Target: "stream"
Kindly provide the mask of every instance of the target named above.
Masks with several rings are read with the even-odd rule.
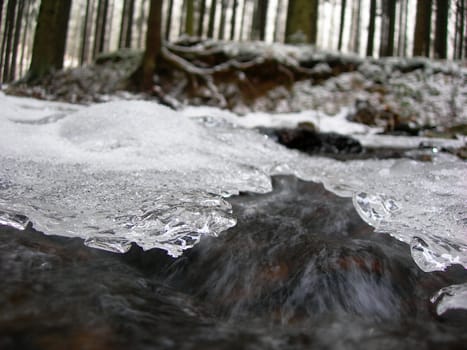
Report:
[[[0,226],[0,271],[2,278],[0,297],[0,349],[9,349],[304,349],[309,347],[340,349],[406,349],[462,348],[467,340],[465,329],[466,312],[459,310],[438,317],[429,298],[443,286],[467,282],[467,272],[456,265],[444,272],[424,273],[413,263],[408,246],[386,235],[376,233],[357,215],[351,200],[335,196],[320,185],[299,180],[291,176],[273,177],[274,190],[267,194],[242,194],[229,199],[239,223],[216,238],[207,237],[180,258],[171,258],[160,250],[144,251],[135,245],[124,255],[84,247],[81,240],[43,235],[29,226],[23,231]]]

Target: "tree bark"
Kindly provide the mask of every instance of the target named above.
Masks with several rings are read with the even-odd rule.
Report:
[[[319,0],[289,0],[286,25],[286,42],[290,43],[295,42],[303,42],[312,44],[316,43],[317,33],[318,11]]]
[[[447,58],[447,43],[448,21],[448,16],[450,0],[436,0],[436,20],[435,37],[434,44],[435,58],[443,59]]]
[[[375,21],[376,17],[376,0],[371,0],[370,7],[370,14],[368,32],[367,43],[366,56],[371,57],[373,56],[374,44]]]
[[[51,72],[62,68],[66,45],[66,41],[71,4],[71,0],[42,0],[41,2],[35,34],[30,68],[26,79],[30,82],[38,80]]]
[[[130,78],[129,84],[134,88],[141,91],[148,91],[152,89],[153,85],[153,76],[158,68],[158,63],[160,56],[162,45],[161,31],[162,17],[162,0],[150,0],[149,14],[148,18],[147,27],[148,29],[146,35],[145,51],[140,65]]]
[[[424,56],[429,57],[430,49],[430,42],[431,20],[431,16],[432,0],[417,0],[416,21],[415,25],[414,38],[413,56]]]

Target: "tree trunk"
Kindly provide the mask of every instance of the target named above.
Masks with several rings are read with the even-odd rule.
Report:
[[[3,15],[3,9],[4,1],[2,0],[0,0],[0,29],[1,31],[1,27]],[[0,66],[1,68],[1,64]]]
[[[162,16],[162,0],[150,0],[149,15],[148,17],[145,50],[140,66],[129,79],[129,83],[131,87],[141,91],[148,91],[152,89],[153,85],[153,76],[158,68],[158,62],[162,46],[161,30]]]
[[[137,41],[137,47],[139,48],[143,48],[144,46],[144,42],[145,38],[144,35],[143,30],[145,19],[145,8],[146,0],[141,0],[141,2],[139,14],[137,21],[137,29],[138,27],[137,34],[138,34]]]
[[[370,13],[368,31],[367,43],[366,56],[371,57],[373,56],[374,44],[375,21],[376,17],[376,0],[371,0],[370,7]]]
[[[40,6],[34,40],[31,63],[27,78],[30,83],[43,77],[52,71],[62,69],[65,50],[69,16],[71,7],[71,0],[42,0]]]
[[[286,42],[291,43],[304,42],[314,44],[316,43],[317,33],[318,11],[319,0],[289,0],[287,15],[286,30]]]
[[[30,17],[31,17],[30,11],[31,5],[32,0],[26,0],[25,17],[25,22],[21,43],[21,51],[20,64],[19,62],[20,68],[20,75],[22,76],[24,71],[23,69],[24,65],[25,51],[27,44],[27,40],[29,36]],[[1,10],[0,12],[0,17],[1,15]]]
[[[119,41],[119,48],[131,48],[133,20],[134,12],[135,0],[124,0],[122,12]]]
[[[254,14],[253,15],[252,34],[251,36],[252,40],[260,40],[264,41],[265,40],[267,12],[268,6],[268,0],[257,0],[255,4]]]
[[[396,0],[387,0],[383,1],[382,22],[380,52],[381,57],[393,56],[394,52],[394,39],[395,33],[396,11]]]
[[[463,56],[463,50],[464,46],[467,47],[466,43],[465,42],[466,37],[465,32],[466,25],[465,24],[465,17],[466,11],[465,2],[464,0],[460,0],[459,3],[460,10],[459,13],[459,21],[458,36],[458,40],[457,59],[467,58],[467,54]]]
[[[106,34],[106,26],[108,7],[108,0],[99,0],[98,4],[97,15],[97,21],[95,31],[94,41],[93,58],[94,58],[100,53],[104,51],[105,40]]]
[[[235,38],[236,24],[237,16],[238,0],[233,0],[232,11],[231,25],[230,40],[234,40]]]
[[[221,3],[221,19],[219,29],[218,38],[223,41],[225,34],[226,14],[226,11],[228,7],[228,0],[222,0]]]
[[[10,81],[9,77],[11,60],[10,54],[13,40],[14,30],[14,21],[17,3],[17,0],[9,0],[7,6],[6,18],[3,36],[2,47],[2,55],[3,61],[1,62],[0,68],[3,67],[3,71],[2,82],[8,82]]]
[[[185,28],[185,34],[192,36],[194,35],[194,8],[195,8],[194,4],[194,0],[186,0],[186,7]]]
[[[434,44],[435,58],[443,59],[447,58],[447,43],[448,21],[448,16],[450,0],[436,0],[436,20],[435,37]]]
[[[88,36],[89,34],[89,29],[91,25],[90,17],[91,19],[92,17],[92,4],[93,6],[92,0],[87,0],[86,3],[85,14],[83,22],[81,41],[80,60],[80,65],[83,65],[86,61],[87,63],[89,40]]]
[[[249,0],[244,0],[242,11],[241,20],[240,29],[241,27],[240,34],[240,40],[244,40],[244,28],[246,15],[247,1]]]
[[[206,9],[206,0],[201,0],[200,2],[199,13],[198,24],[197,33],[198,37],[202,37],[203,36],[204,28],[204,20]]]
[[[353,4],[352,13],[351,36],[351,48],[350,46],[351,51],[358,53],[360,48],[360,22],[361,4],[361,0],[356,0]]]
[[[416,21],[415,25],[414,38],[413,56],[424,56],[429,57],[430,49],[430,42],[431,20],[431,16],[432,0],[417,0]]]
[[[342,47],[343,39],[343,34],[345,22],[345,16],[346,4],[346,0],[342,0],[341,6],[340,21],[340,25],[338,43],[338,51],[341,51]],[[373,0],[375,1],[377,0]]]
[[[208,30],[207,37],[209,38],[213,38],[214,36],[215,19],[216,15],[216,8],[217,0],[213,0],[211,4],[209,16]]]
[[[18,5],[16,16],[15,25],[14,36],[12,49],[11,66],[10,64],[9,79],[10,81],[14,81],[16,79],[16,75],[17,59],[20,40],[21,34],[22,21],[24,9],[25,1],[27,0],[19,0]]]
[[[169,41],[170,39],[170,35],[172,22],[173,8],[173,0],[169,0],[167,11],[167,18],[165,32],[165,37],[166,41]]]
[[[407,54],[407,22],[408,4],[408,0],[401,0],[400,3],[399,26],[398,50],[398,55],[404,58]]]
[[[283,0],[278,0],[276,14],[275,22],[274,35],[274,40],[275,42],[279,42],[280,40],[280,30],[281,16],[283,4]]]

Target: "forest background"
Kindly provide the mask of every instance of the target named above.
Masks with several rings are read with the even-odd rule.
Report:
[[[465,16],[466,12],[465,0],[262,0],[61,0],[0,0],[1,51],[0,60],[1,82],[6,83],[25,77],[33,61],[47,60],[46,67],[35,68],[34,77],[65,67],[81,66],[93,62],[100,54],[124,48],[142,50],[146,49],[146,34],[156,27],[167,42],[174,42],[186,36],[238,41],[258,40],[268,42],[306,43],[322,49],[373,57],[392,56],[423,56],[435,58],[461,60],[467,56]],[[161,23],[151,23],[150,10],[161,5]],[[42,24],[46,39],[41,42],[38,36]],[[48,60],[42,56],[52,56]],[[42,7],[45,14],[40,15]]]

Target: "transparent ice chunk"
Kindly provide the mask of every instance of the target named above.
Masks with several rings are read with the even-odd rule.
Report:
[[[430,300],[434,304],[436,305],[436,312],[438,315],[442,315],[449,310],[456,309],[462,309],[467,310],[467,283],[462,284],[453,285],[443,288],[436,293]]]

